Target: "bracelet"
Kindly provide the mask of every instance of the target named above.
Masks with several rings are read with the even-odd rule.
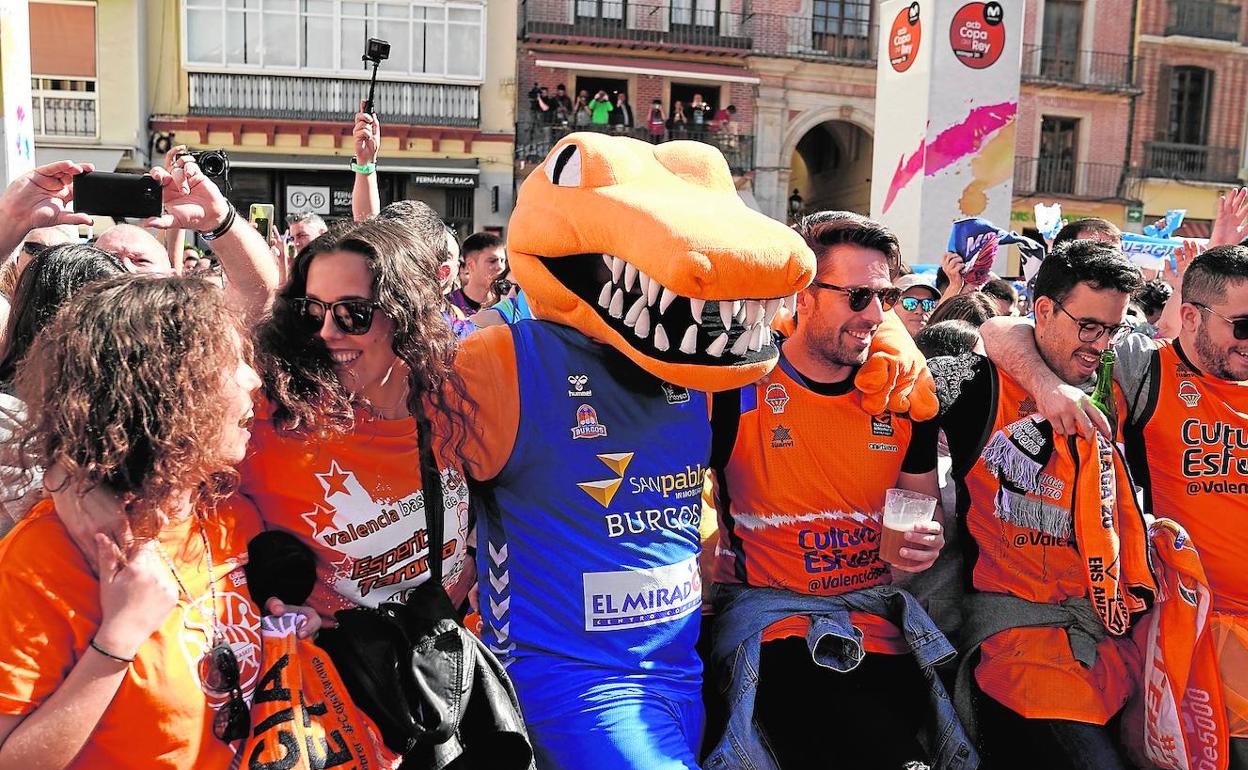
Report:
[[[375,162],[371,162],[360,164],[353,159],[350,164],[350,167],[352,171],[359,174],[368,175],[374,173],[376,167]]]
[[[99,646],[93,638],[89,643],[89,646],[98,653],[109,659],[127,664],[134,663],[134,658],[127,658],[116,655]]]
[[[199,235],[206,241],[212,241],[224,235],[231,229],[235,222],[236,216],[236,210],[232,204],[230,204],[229,210],[223,222],[215,229],[210,232],[199,231]]]

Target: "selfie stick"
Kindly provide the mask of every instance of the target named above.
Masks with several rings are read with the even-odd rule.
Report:
[[[364,112],[371,115],[375,115],[374,106],[374,93],[377,80],[378,69],[381,62],[377,59],[371,61],[373,65],[367,100],[365,105]]]

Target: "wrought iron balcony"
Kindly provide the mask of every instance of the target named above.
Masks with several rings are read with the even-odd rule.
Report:
[[[1138,200],[1138,182],[1127,175],[1122,164],[1090,163],[1079,163],[1062,158],[1034,157],[1015,157],[1014,196],[1027,197],[1039,195],[1084,200]]]
[[[698,50],[727,55],[756,55],[834,60],[874,64],[876,29],[872,3],[866,0],[845,0],[837,5],[839,15],[832,17],[814,15],[794,16],[694,7],[636,3],[625,0],[526,0],[522,3],[521,35],[527,40],[674,50]]]
[[[358,110],[360,100],[367,94],[368,81],[344,78],[263,76],[191,72],[190,77],[190,114],[204,116],[262,118],[314,121],[351,121]],[[390,124],[471,127],[479,126],[479,86],[379,81],[374,99],[376,110]]]
[[[1145,161],[1142,174],[1148,177],[1226,183],[1238,182],[1241,152],[1236,148],[1162,142],[1146,142],[1145,147]]]
[[[57,138],[94,139],[98,137],[98,98],[94,81],[53,79],[37,77],[32,79],[32,123],[35,136],[42,139]]]
[[[1131,89],[1136,87],[1134,57],[1129,53],[1097,51],[1060,52],[1052,48],[1038,45],[1023,45],[1021,75],[1024,81],[1106,89]]]
[[[1165,35],[1180,35],[1221,40],[1234,41],[1239,39],[1241,12],[1241,5],[1237,3],[1221,2],[1217,0],[1169,0]]]
[[[717,147],[724,155],[733,174],[740,175],[753,170],[753,135],[736,133],[724,127],[712,131],[709,127],[699,130],[692,126],[684,130],[669,130],[659,139],[652,137],[647,126],[630,127],[593,125],[575,126],[527,121],[516,124],[516,159],[529,163],[540,162],[561,138],[572,132],[590,131],[634,138],[652,142],[680,139],[694,140]]]

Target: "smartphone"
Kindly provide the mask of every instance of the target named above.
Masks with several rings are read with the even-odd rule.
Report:
[[[74,208],[75,212],[117,217],[145,218],[159,216],[162,211],[162,194],[159,182],[150,176],[93,171],[82,173],[74,178]]]
[[[270,229],[272,225],[275,209],[274,204],[251,204],[249,212],[249,220],[267,241],[271,236]]]

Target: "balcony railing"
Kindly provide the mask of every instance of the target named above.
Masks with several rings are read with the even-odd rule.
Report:
[[[680,50],[702,50],[729,55],[755,54],[768,56],[823,59],[874,64],[876,28],[871,1],[847,0],[838,4],[840,16],[793,16],[703,8],[683,8],[664,5],[602,0],[526,0],[522,6],[521,34],[528,40],[556,40],[564,42],[598,44],[617,42],[626,47]]]
[[[1240,165],[1240,150],[1232,148],[1162,142],[1147,142],[1145,146],[1145,163],[1142,172],[1144,176],[1196,181],[1231,183],[1238,181]]]
[[[1014,195],[1019,197],[1041,195],[1086,200],[1138,200],[1137,182],[1126,175],[1122,164],[1080,163],[1060,158],[1015,157]]]
[[[1021,77],[1024,81],[1054,83],[1085,87],[1113,89],[1129,89],[1135,86],[1135,64],[1130,53],[1095,51],[1060,52],[1052,48],[1038,45],[1023,45]]]
[[[34,133],[37,138],[63,138],[94,139],[98,137],[98,98],[94,81],[53,79],[36,77],[32,79],[32,121]]]
[[[537,122],[523,122],[516,125],[516,160],[534,163],[541,161],[561,138],[572,132],[589,131],[636,138],[644,141],[657,142],[679,139],[694,140],[717,147],[724,155],[733,174],[740,175],[753,170],[753,135],[739,134],[725,127],[714,130],[707,128],[696,130],[692,127],[680,131],[668,129],[661,138],[652,137],[647,126],[630,127],[593,125],[583,126],[553,125]]]
[[[360,101],[367,93],[368,81],[342,78],[260,76],[191,72],[190,77],[190,115],[350,122],[358,110]],[[376,112],[392,124],[470,127],[479,126],[479,90],[478,86],[378,81],[374,101]]]
[[[1215,0],[1169,0],[1165,35],[1180,35],[1230,41],[1239,40],[1241,5]]]

